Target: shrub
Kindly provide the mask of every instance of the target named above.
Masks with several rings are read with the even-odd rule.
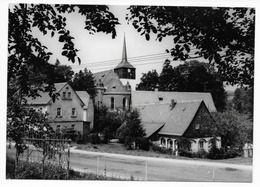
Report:
[[[96,133],[91,134],[89,135],[89,139],[90,143],[94,144],[98,144],[102,142],[101,141],[99,135]]]
[[[205,150],[201,150],[196,153],[194,153],[194,157],[199,158],[207,158],[208,154]]]
[[[223,159],[224,157],[224,150],[222,149],[218,149],[218,148],[214,146],[214,147],[211,148],[208,154],[207,158],[212,159]]]
[[[150,149],[150,143],[148,139],[146,138],[140,138],[138,141],[138,143],[139,149],[147,151],[151,150]]]
[[[164,154],[174,154],[173,150],[171,149],[166,148],[158,146],[159,145],[152,144],[151,149],[156,152]]]

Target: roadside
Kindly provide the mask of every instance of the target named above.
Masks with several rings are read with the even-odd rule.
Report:
[[[251,166],[253,165],[253,159],[251,158],[246,158],[240,157],[229,159],[215,160],[196,158],[180,157],[178,156],[165,154],[157,153],[153,151],[133,150],[126,150],[122,144],[115,143],[112,143],[108,144],[103,144],[95,145],[91,144],[79,145],[73,145],[75,146],[71,148],[72,152],[87,151],[90,155],[91,153],[96,154],[108,155],[123,156],[121,155],[139,157],[139,158],[143,157],[150,158],[148,157],[154,158],[178,160],[191,161],[197,161],[209,163],[228,164],[240,165]]]

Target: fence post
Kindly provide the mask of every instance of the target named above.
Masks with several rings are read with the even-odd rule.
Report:
[[[148,170],[147,161],[144,163],[146,163],[145,166],[145,179],[147,182],[148,178]]]
[[[97,176],[99,176],[99,156],[97,156]]]
[[[70,145],[68,142],[68,149],[67,162],[67,179],[69,179],[69,172],[70,158]]]

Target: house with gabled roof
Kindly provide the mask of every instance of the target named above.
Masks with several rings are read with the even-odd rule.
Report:
[[[168,148],[174,150],[178,151],[177,141],[181,138],[187,138],[190,142],[190,151],[195,152],[202,150],[208,152],[211,146],[210,141],[213,135],[211,132],[211,130],[215,125],[208,108],[203,100],[195,100],[191,101],[178,101],[180,102],[173,101],[170,103],[161,103],[144,105],[140,105],[136,107],[139,111],[143,127],[146,132],[146,136],[156,144],[162,147]],[[217,139],[217,147],[221,147],[221,140],[219,136]]]
[[[48,114],[49,122],[53,129],[58,131],[63,128],[71,128],[80,132],[84,134],[88,134],[93,127],[94,113],[94,109],[93,102],[89,94],[85,91],[76,91],[71,87],[69,83],[66,82],[62,83],[55,83],[54,86],[56,90],[55,92],[60,94],[54,103],[51,97],[50,97],[48,92],[42,92],[38,94],[41,96],[34,98],[27,98],[27,105],[31,108],[42,111],[43,113],[47,112]]]

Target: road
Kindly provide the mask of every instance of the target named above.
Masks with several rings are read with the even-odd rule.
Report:
[[[212,181],[221,182],[252,182],[252,166],[248,166],[210,162],[198,161],[184,160],[160,158],[145,157],[126,155],[103,153],[82,151],[72,148],[70,152],[70,168],[83,172],[91,172],[100,175],[119,177],[123,179],[128,179],[133,178],[134,180],[163,181],[182,182],[180,181],[189,182],[214,182]],[[7,149],[7,153],[14,155],[14,149]]]
[[[75,150],[71,150],[71,156],[70,163],[71,167],[79,171],[92,172],[109,176],[112,176],[124,178],[130,178],[132,177],[136,180],[161,181],[175,181],[196,182],[194,181],[203,182],[210,182],[214,181],[221,182],[252,182],[252,166],[245,166],[239,165],[218,163],[184,160],[157,158],[143,157],[124,155],[101,153],[96,153],[83,151],[74,149]]]

